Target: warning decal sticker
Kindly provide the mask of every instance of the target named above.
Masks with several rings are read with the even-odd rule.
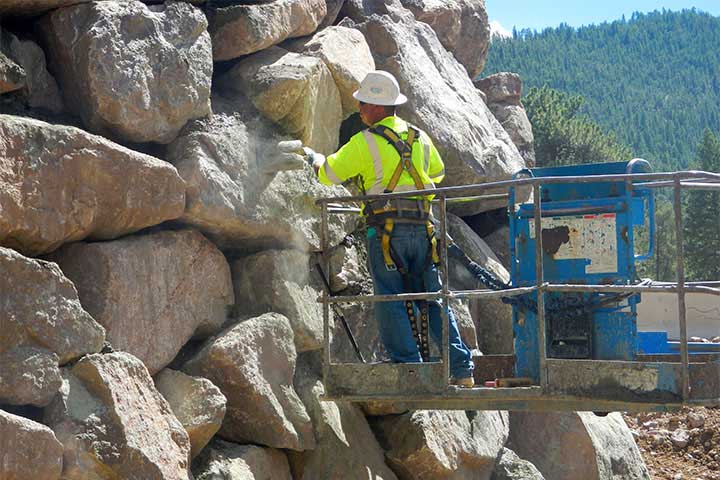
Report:
[[[542,224],[544,233],[555,229],[567,230],[567,236],[553,255],[554,259],[577,259],[586,258],[591,261],[586,267],[585,272],[589,274],[596,273],[614,273],[618,270],[617,261],[616,213],[605,213],[607,214],[544,218]],[[530,238],[535,238],[534,219],[529,219]],[[543,239],[545,244],[546,238],[544,234]]]

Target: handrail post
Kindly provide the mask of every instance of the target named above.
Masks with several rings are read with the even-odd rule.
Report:
[[[677,257],[676,260],[678,281],[677,286],[678,310],[681,341],[680,348],[682,367],[682,393],[684,402],[688,401],[690,396],[689,375],[689,362],[686,314],[685,291],[684,250],[684,240],[681,195],[681,181],[678,175],[674,180],[674,209],[676,236]]]
[[[323,311],[323,328],[324,344],[323,359],[323,377],[326,385],[329,377],[328,372],[331,361],[330,334],[330,311],[329,299],[330,293],[327,289],[323,289],[322,295]],[[328,251],[328,204],[323,202],[321,208],[320,245],[322,256],[323,268],[325,272],[330,272],[330,257],[324,253]]]
[[[541,203],[541,187],[539,183],[534,183],[533,188],[535,243],[536,287],[537,285],[537,308],[539,361],[540,367],[540,381],[543,391],[547,391],[546,347],[545,309],[544,302],[544,277],[542,247],[542,226]]]
[[[448,236],[447,227],[447,206],[445,194],[441,194],[439,200],[439,213],[441,254],[440,261],[441,261],[442,299],[443,304],[441,309],[442,331],[442,352],[443,373],[446,387],[450,377],[449,342],[449,300],[450,296],[449,289],[449,276],[448,267],[447,240]]]

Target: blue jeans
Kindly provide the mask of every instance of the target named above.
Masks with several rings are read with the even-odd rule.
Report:
[[[418,292],[425,291],[431,292],[440,290],[441,286],[437,269],[428,259],[429,243],[425,226],[421,225],[400,223],[395,225],[391,238],[391,243],[395,253],[409,272],[413,273],[413,290]],[[407,315],[404,302],[400,301],[375,302],[375,314],[382,341],[392,361],[400,363],[422,361]],[[397,271],[388,271],[385,265],[382,250],[380,236],[375,228],[369,227],[368,235],[369,266],[373,277],[375,294],[380,295],[406,293],[402,275]],[[456,378],[464,378],[472,376],[473,365],[469,349],[462,342],[452,310],[448,308],[449,328],[449,354],[451,375]],[[429,301],[429,328],[432,337],[439,346],[442,342],[441,300]]]

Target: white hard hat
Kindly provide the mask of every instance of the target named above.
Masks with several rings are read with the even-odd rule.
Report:
[[[393,75],[385,71],[370,71],[362,81],[358,90],[353,93],[353,97],[361,102],[375,105],[392,106],[404,104],[408,98],[400,92],[399,86],[397,81]]]

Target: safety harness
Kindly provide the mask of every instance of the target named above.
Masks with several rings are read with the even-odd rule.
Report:
[[[391,240],[395,223],[425,224],[430,247],[427,258],[426,268],[432,263],[437,266],[440,262],[437,246],[437,241],[431,216],[430,202],[426,197],[418,199],[394,199],[369,201],[364,208],[368,225],[380,228],[382,252],[386,269],[390,271],[397,271],[401,274],[406,292],[414,291],[413,277],[422,276],[422,272],[410,272],[395,252]],[[396,150],[400,159],[383,193],[393,193],[404,170],[412,177],[416,190],[424,190],[425,186],[417,170],[412,162],[412,150],[414,143],[419,140],[420,132],[412,126],[408,126],[407,140],[403,140],[398,134],[388,127],[378,125],[371,128],[371,132],[387,140]],[[404,305],[418,349],[424,361],[429,360],[429,336],[428,331],[429,303],[425,300],[417,301],[420,314],[420,332],[418,329],[413,300],[407,300]],[[423,289],[426,289],[423,281]]]

